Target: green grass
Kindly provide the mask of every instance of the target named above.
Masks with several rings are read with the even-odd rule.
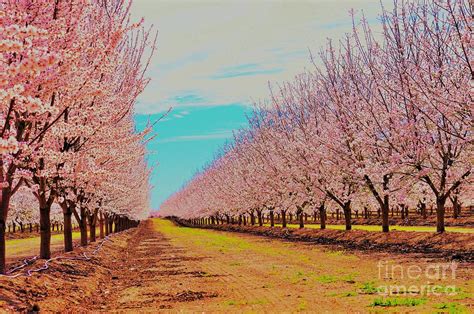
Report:
[[[436,226],[401,226],[395,225],[390,227],[390,231],[404,231],[427,232],[436,232]],[[382,230],[381,226],[377,225],[352,225],[352,230],[361,230],[370,231],[381,232]],[[470,233],[474,233],[474,228],[460,227],[446,227],[446,232]],[[345,230],[345,225],[326,225],[326,229]],[[317,224],[306,224],[304,228],[315,229],[319,229],[321,225]],[[299,228],[299,224],[287,224],[287,228]],[[265,224],[265,226],[270,226],[270,224]]]
[[[358,293],[354,291],[346,291],[348,292],[344,292],[340,295],[344,297],[350,297],[359,295],[358,294]]]
[[[400,306],[415,306],[420,305],[426,303],[426,299],[410,298],[377,298],[372,302],[371,306],[391,307]]]
[[[327,275],[322,275],[318,277],[315,279],[321,283],[332,283],[337,281],[338,280],[335,276]]]
[[[442,311],[444,313],[456,314],[461,313],[468,313],[467,309],[464,305],[454,302],[447,302],[443,303],[440,303],[435,305],[435,308]]]
[[[267,300],[261,299],[255,299],[251,300],[238,300],[240,301],[234,300],[228,300],[223,302],[224,305],[229,306],[255,305],[260,305],[267,304],[268,302]]]
[[[298,304],[297,311],[305,311],[307,308],[307,302],[304,300],[303,300]]]
[[[435,304],[445,302],[444,308],[437,311],[449,311],[453,313],[461,307],[450,304],[457,302],[463,304],[468,302],[455,300],[457,296],[409,295],[383,295],[378,293],[383,291],[378,285],[398,284],[398,282],[387,282],[377,277],[377,260],[367,256],[359,257],[350,251],[338,250],[329,251],[314,245],[298,244],[237,233],[196,228],[178,227],[169,221],[157,219],[153,221],[155,228],[175,245],[215,257],[215,262],[222,259],[228,272],[235,271],[235,275],[244,278],[253,274],[259,278],[257,289],[276,291],[281,287],[290,288],[291,294],[284,293],[292,303],[293,311],[314,311],[314,304],[310,301],[316,290],[321,295],[328,296],[334,304],[350,304],[349,308],[354,310],[363,308],[373,311],[396,311],[413,310],[426,312],[435,311]],[[264,298],[256,296],[248,298],[232,297],[217,302],[229,306],[227,309],[241,309],[247,306],[260,303]],[[390,254],[386,262],[396,262]],[[225,252],[226,257],[222,257],[220,252]],[[443,282],[446,286],[452,282]],[[461,286],[457,281],[452,283]],[[418,285],[426,282],[417,282]],[[374,228],[378,226],[368,226]]]
[[[22,256],[20,257],[37,254],[35,252],[36,249],[39,253],[40,243],[40,237],[31,237],[33,238],[15,239],[7,240],[6,243],[7,256]],[[54,247],[54,245],[58,245],[63,243],[63,234],[56,234],[51,236],[51,243]],[[72,233],[73,240],[80,239],[80,231],[76,231]]]
[[[364,282],[360,287],[360,289],[361,293],[366,294],[374,294],[378,292],[378,288],[376,287],[374,282]]]

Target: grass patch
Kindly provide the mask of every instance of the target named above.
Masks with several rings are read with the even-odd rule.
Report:
[[[358,293],[354,291],[347,291],[349,292],[345,292],[340,295],[344,297],[350,297],[359,295],[358,294]]]
[[[436,232],[436,226],[405,226],[393,225],[395,226],[390,226],[390,230],[397,231],[404,231],[427,232]],[[352,225],[352,230],[360,230],[376,232],[381,232],[383,228],[379,225]],[[446,227],[446,232],[467,233],[474,233],[474,228],[462,227]],[[326,229],[345,230],[345,225],[341,224],[341,225],[328,224],[330,225],[326,225]],[[312,229],[320,229],[320,224],[305,224],[305,228]],[[299,224],[287,224],[287,228],[299,228]]]
[[[453,295],[452,299],[457,300],[461,300],[468,299],[472,298],[472,294],[471,293],[463,292],[458,292],[454,297]]]
[[[360,291],[364,294],[374,294],[378,292],[378,288],[376,287],[374,282],[364,282],[360,288]]]
[[[327,275],[323,275],[318,277],[317,276],[316,280],[321,283],[332,283],[337,281],[337,278],[335,276]]]
[[[468,313],[467,309],[464,305],[454,302],[446,302],[448,303],[444,303],[436,304],[435,307],[436,309],[441,310],[444,312],[452,314],[464,313]]]
[[[290,281],[293,284],[299,283],[306,284],[307,279],[313,275],[313,273],[305,273],[302,271],[297,271],[297,272],[291,275],[286,277],[286,280]]]
[[[223,302],[223,305],[230,306],[250,305],[260,305],[267,304],[268,302],[267,300],[261,299],[257,299],[253,300],[238,300],[240,301],[234,300],[228,300]]]
[[[426,299],[422,298],[423,299],[413,298],[377,298],[372,302],[371,306],[389,307],[404,306],[415,306],[420,305],[426,303]]]
[[[343,277],[342,276],[342,280],[348,283],[355,283],[355,277],[359,274],[357,273],[352,273],[348,274]]]
[[[307,308],[307,304],[305,300],[303,300],[298,304],[297,311],[305,311]]]
[[[224,301],[223,304],[227,306],[230,306],[237,305],[238,302],[234,300],[226,300],[228,301]]]
[[[329,297],[349,297],[358,296],[359,294],[355,291],[349,291],[340,293],[339,291],[334,291],[336,292],[332,292],[326,295]]]

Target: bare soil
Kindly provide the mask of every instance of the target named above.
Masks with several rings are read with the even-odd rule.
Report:
[[[13,279],[0,278],[0,308],[6,312],[25,312],[35,310],[50,312],[169,312],[299,312],[365,312],[387,310],[375,304],[381,297],[373,291],[372,286],[397,284],[455,286],[457,293],[452,296],[443,295],[439,296],[416,294],[409,297],[399,296],[403,300],[418,300],[416,305],[391,307],[390,312],[432,312],[444,308],[470,311],[474,308],[473,287],[473,263],[457,263],[455,276],[433,281],[423,277],[415,279],[401,278],[400,274],[380,273],[379,262],[395,263],[405,268],[414,265],[424,268],[446,261],[420,254],[400,254],[381,252],[349,252],[332,245],[315,245],[311,243],[293,242],[247,234],[179,227],[168,221],[155,219],[144,222],[137,228],[114,235],[90,261],[66,261],[53,262],[47,270],[29,277],[21,277]],[[90,255],[97,245],[93,245],[83,250]],[[78,249],[69,256],[78,256],[82,249]],[[38,262],[29,268],[38,268],[42,264]]]

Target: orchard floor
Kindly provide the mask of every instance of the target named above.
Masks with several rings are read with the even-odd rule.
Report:
[[[429,232],[433,233],[437,231],[435,226],[409,226],[393,225],[389,227],[391,231],[406,231],[425,232]],[[356,225],[352,225],[352,230],[362,230],[367,231],[382,232],[382,229],[380,225]],[[474,228],[468,227],[446,226],[446,232],[465,233],[474,233]],[[327,224],[326,229],[345,230],[345,225],[339,224]],[[304,224],[305,228],[315,229],[319,229],[321,225],[312,223],[310,224]],[[288,223],[287,226],[289,228],[299,228],[299,224],[292,223]],[[275,224],[275,226],[281,226],[281,224]],[[270,226],[270,224],[266,223],[265,226]]]
[[[40,236],[34,236],[36,237],[31,237],[19,239],[11,239],[6,241],[7,263],[11,263],[12,261],[33,256],[39,254],[40,240]],[[63,234],[54,234],[51,238],[51,252],[61,252],[64,248],[64,238]],[[73,237],[73,241],[75,242],[80,239],[80,231],[74,231],[72,235]]]
[[[335,247],[285,241],[250,235],[183,227],[178,227],[168,220],[153,219],[145,222],[138,228],[114,236],[92,261],[68,262],[66,266],[59,263],[39,275],[28,278],[18,278],[10,281],[0,278],[0,304],[11,310],[28,310],[35,304],[43,311],[85,311],[154,312],[158,310],[174,312],[259,312],[271,313],[284,312],[383,312],[474,312],[474,264],[458,264],[454,272],[444,260],[433,260],[423,256],[411,254],[397,255],[386,253],[372,253],[341,251]],[[423,289],[426,293],[413,293],[413,295],[383,296],[377,292],[377,287],[408,287],[412,290]],[[74,268],[77,273],[64,275],[61,269],[68,265]],[[411,279],[406,272],[411,265]],[[444,266],[445,275],[441,274]]]

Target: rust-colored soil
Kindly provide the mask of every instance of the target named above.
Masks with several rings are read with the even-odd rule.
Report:
[[[446,261],[413,254],[346,252],[335,247],[296,242],[290,242],[247,234],[179,227],[166,220],[153,219],[142,223],[138,228],[113,236],[91,261],[64,261],[53,263],[49,269],[40,274],[12,279],[0,278],[0,306],[7,311],[25,311],[38,308],[46,311],[93,312],[102,311],[137,312],[176,311],[193,312],[336,312],[373,311],[385,309],[378,306],[378,301],[397,299],[416,305],[399,305],[389,310],[401,312],[431,312],[446,308],[468,311],[473,309],[473,265],[468,263],[456,264],[455,276],[443,278],[409,278],[380,269],[379,265],[399,265],[403,270],[414,264],[425,270],[428,266],[444,265]],[[443,289],[448,286],[457,287],[454,295],[429,295],[418,293],[408,296],[396,296],[384,297],[374,291],[374,287],[395,285],[437,285]]]

